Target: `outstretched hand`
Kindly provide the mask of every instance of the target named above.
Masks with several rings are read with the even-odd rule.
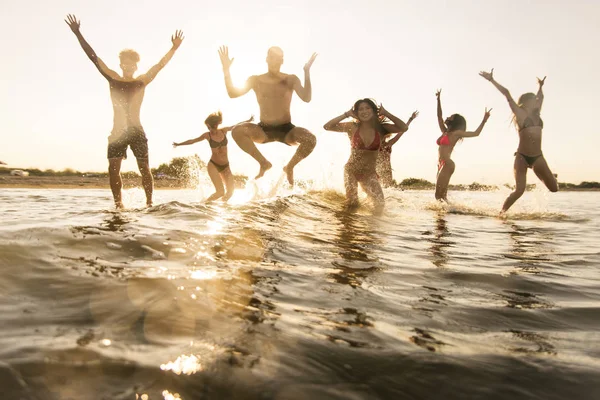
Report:
[[[486,79],[486,80],[491,81],[493,80],[493,75],[494,69],[492,68],[490,72],[482,71],[480,71],[479,75]]]
[[[418,110],[417,110],[413,112],[409,119],[410,120],[414,120],[419,114]]]
[[[316,58],[319,55],[316,53],[317,52],[313,53],[311,57],[307,63],[306,63],[304,67],[304,71],[307,72],[309,71]]]
[[[486,106],[484,117],[484,121],[487,121],[489,118],[491,114],[492,108],[491,108],[488,110]]]
[[[175,148],[179,146],[179,144],[175,142],[172,143],[173,147],[174,148]]]
[[[175,34],[173,36],[172,34],[171,40],[174,48],[177,49],[181,44],[184,38],[183,33],[181,30],[177,30]]]
[[[439,101],[440,98],[442,89],[438,89],[436,92],[436,97]]]
[[[228,70],[233,62],[235,58],[229,58],[228,50],[228,46],[221,46],[218,51],[222,66],[224,70]]]
[[[539,86],[540,86],[540,88],[544,85],[546,77],[545,75],[543,79],[538,78],[540,77],[537,78]]]
[[[72,31],[74,33],[78,33],[80,29],[80,21],[78,21],[75,15],[69,14],[68,14],[66,19],[65,20],[65,21]]]
[[[254,119],[254,115],[250,115],[252,116],[247,120],[244,122],[252,122]]]

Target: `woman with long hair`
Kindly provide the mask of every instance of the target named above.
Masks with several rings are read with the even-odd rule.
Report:
[[[206,201],[212,201],[223,197],[224,202],[229,200],[233,194],[234,190],[234,180],[229,165],[227,149],[228,142],[227,137],[227,132],[231,131],[235,126],[231,126],[219,128],[219,126],[222,122],[222,112],[211,113],[206,119],[205,123],[209,131],[204,133],[197,138],[178,143],[173,142],[173,147],[193,144],[204,140],[208,141],[212,151],[212,155],[207,165],[207,171],[212,182],[215,188],[215,193],[208,197]],[[253,116],[251,118],[244,122],[249,122],[253,120]]]
[[[485,109],[485,113],[483,119],[478,128],[474,131],[466,131],[466,120],[461,114],[453,114],[444,120],[442,111],[441,100],[441,89],[436,92],[437,102],[437,112],[438,122],[442,135],[438,138],[436,142],[438,146],[438,166],[435,195],[436,200],[442,200],[447,202],[447,192],[450,179],[455,170],[455,164],[451,157],[454,148],[457,143],[467,137],[474,137],[479,136],[485,124],[490,116],[491,109],[489,110]]]
[[[514,154],[515,158],[514,164],[515,190],[508,196],[503,205],[501,213],[505,213],[525,192],[527,171],[529,167],[551,192],[558,192],[558,186],[556,177],[550,169],[543,155],[541,147],[543,124],[540,114],[544,98],[542,89],[546,78],[538,79],[539,88],[537,94],[531,93],[525,93],[519,97],[518,103],[514,101],[509,91],[493,79],[493,69],[489,72],[481,71],[479,75],[491,82],[506,98],[513,113],[513,119],[519,135],[519,142],[517,150]]]
[[[403,136],[404,132],[399,132],[393,138],[391,133],[383,138],[380,150],[378,155],[376,169],[383,187],[390,187],[393,183],[393,179],[391,163],[392,146]],[[408,129],[411,123],[418,115],[418,111],[414,111],[406,123],[407,129]]]
[[[351,109],[329,121],[324,125],[324,129],[330,131],[345,132],[349,136],[351,147],[351,153],[344,170],[344,180],[348,206],[353,207],[358,206],[358,183],[373,202],[376,209],[381,209],[385,203],[383,192],[376,171],[377,158],[381,145],[383,135],[390,133],[404,133],[408,128],[404,122],[386,110],[381,104],[379,108],[373,100],[365,98],[357,101]],[[353,122],[341,122],[348,118],[352,118]]]

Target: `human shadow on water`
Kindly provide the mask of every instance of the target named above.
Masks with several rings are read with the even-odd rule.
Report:
[[[431,261],[437,268],[444,268],[449,260],[448,249],[452,248],[457,242],[447,239],[453,235],[448,229],[447,222],[443,214],[438,214],[436,217],[436,222],[435,231],[427,231],[423,234],[430,236],[427,240],[431,243],[430,249],[431,255]]]
[[[554,239],[552,232],[543,230],[538,228],[525,227],[511,221],[505,221],[510,229],[509,234],[512,245],[511,251],[504,256],[518,261],[514,273],[525,272],[523,273],[537,274],[541,272],[540,263],[551,261],[549,255],[553,253],[553,249],[549,245]]]
[[[360,287],[362,280],[372,272],[379,269],[379,260],[373,253],[373,249],[377,242],[373,232],[376,227],[369,223],[371,217],[366,217],[348,212],[341,211],[334,214],[339,223],[338,234],[334,242],[337,247],[337,253],[342,259],[335,259],[332,263],[337,271],[328,275],[338,283],[350,285],[352,288]]]

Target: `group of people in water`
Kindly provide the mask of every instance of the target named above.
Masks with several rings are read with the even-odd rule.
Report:
[[[255,92],[260,112],[260,121],[255,124],[252,118],[232,126],[220,127],[223,118],[220,112],[209,115],[205,122],[208,131],[196,138],[172,144],[176,147],[208,140],[213,155],[207,165],[207,171],[216,191],[206,200],[229,199],[235,189],[227,153],[228,131],[240,148],[259,163],[259,171],[255,178],[260,178],[273,166],[258,149],[256,143],[280,142],[298,149],[283,170],[289,183],[294,185],[294,167],[312,152],[317,142],[315,135],[291,122],[290,104],[294,93],[304,102],[310,102],[312,97],[310,70],[318,54],[314,53],[304,67],[304,83],[295,75],[282,73],[283,51],[278,47],[270,47],[266,60],[268,68],[265,74],[249,77],[242,87],[234,87],[229,70],[234,59],[229,56],[228,48],[224,46],[219,49],[227,93],[231,99],[243,96],[251,90]],[[97,55],[81,34],[80,23],[74,15],[68,15],[65,21],[76,36],[86,54],[109,83],[114,113],[113,128],[108,141],[109,179],[116,207],[122,208],[120,167],[130,146],[139,167],[148,207],[152,205],[153,181],[148,159],[148,142],[140,121],[140,111],[145,88],[168,63],[185,38],[180,30],[171,37],[172,47],[161,60],[144,74],[134,77],[140,56],[133,50],[124,50],[119,54],[122,76],[109,68]],[[350,139],[351,155],[344,169],[344,180],[348,206],[358,205],[358,188],[359,184],[378,209],[385,203],[382,187],[392,185],[391,155],[392,147],[408,129],[410,124],[418,115],[417,110],[405,122],[371,99],[365,98],[356,101],[351,109],[325,123],[324,130],[346,133]],[[508,90],[494,80],[492,72],[480,72],[481,76],[492,83],[505,96],[514,115],[514,121],[519,133],[519,144],[515,157],[514,168],[516,187],[503,204],[502,212],[506,212],[525,191],[527,169],[531,168],[551,192],[558,191],[556,176],[552,174],[541,151],[542,122],[540,115],[543,99],[542,88],[546,79],[538,79],[539,87],[538,94],[526,93],[515,102]],[[467,131],[465,118],[458,113],[443,119],[441,103],[441,89],[436,93],[438,121],[442,134],[437,140],[439,160],[435,195],[436,199],[446,201],[449,182],[456,167],[450,156],[456,144],[464,138],[479,136],[492,111],[486,109],[482,122],[475,131]]]

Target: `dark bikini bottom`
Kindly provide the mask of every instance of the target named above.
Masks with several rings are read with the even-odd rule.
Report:
[[[209,162],[213,164],[216,168],[219,173],[223,172],[223,171],[229,167],[229,163],[227,163],[223,165],[219,164],[215,162],[211,159]]]
[[[522,156],[524,158],[528,165],[528,168],[532,168],[537,159],[543,156],[543,154],[541,154],[534,156],[528,156],[523,154],[519,152],[515,152],[514,155],[517,156],[517,154]]]

